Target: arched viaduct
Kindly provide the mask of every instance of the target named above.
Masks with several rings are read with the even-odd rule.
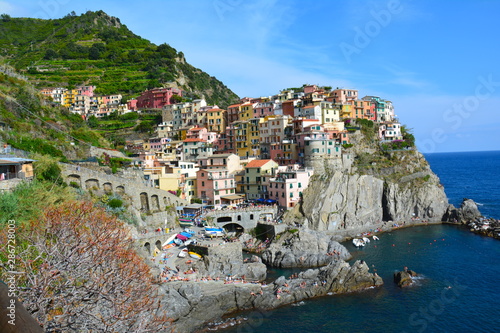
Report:
[[[207,220],[211,220],[211,224],[216,226],[225,228],[228,231],[247,231],[256,227],[258,222],[265,222],[273,220],[276,216],[277,212],[277,207],[273,206],[266,207],[262,207],[217,211],[211,212],[206,215]]]
[[[147,186],[139,179],[129,179],[107,174],[103,172],[96,171],[88,168],[67,164],[63,164],[62,173],[67,183],[75,183],[81,188],[87,190],[101,190],[106,193],[116,193],[120,195],[127,195],[132,201],[132,205],[137,209],[143,212],[148,213],[163,212],[167,206],[181,206],[188,205],[187,201],[176,196],[166,191]]]

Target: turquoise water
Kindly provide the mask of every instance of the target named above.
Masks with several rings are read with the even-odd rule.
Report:
[[[289,306],[266,312],[255,311],[241,315],[249,318],[246,324],[223,332],[425,332],[499,332],[500,322],[499,310],[500,302],[500,289],[497,282],[500,275],[500,266],[497,262],[500,255],[500,241],[473,234],[460,227],[447,225],[413,227],[382,234],[379,241],[374,241],[359,251],[349,243],[345,244],[356,259],[365,260],[384,280],[385,284],[379,288],[347,295],[328,296],[306,301],[300,306]],[[479,207],[484,215],[500,218],[499,189],[500,152],[462,153],[430,154],[426,156],[432,168],[439,175],[451,203],[459,205],[463,197],[471,198],[483,205]],[[402,270],[405,266],[423,275],[416,285],[405,289],[400,289],[394,285],[392,278],[394,271]]]

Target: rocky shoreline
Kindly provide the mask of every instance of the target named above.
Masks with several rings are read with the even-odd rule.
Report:
[[[414,217],[406,221],[387,221],[364,226],[363,230],[354,229],[346,230],[340,236],[338,232],[318,231],[305,228],[296,229],[290,226],[287,231],[278,235],[273,241],[258,242],[246,234],[237,242],[209,248],[209,253],[200,260],[189,264],[189,270],[196,272],[196,277],[188,281],[173,281],[161,284],[162,308],[171,318],[174,331],[183,332],[214,330],[244,323],[246,318],[239,317],[222,320],[229,315],[248,310],[260,310],[264,312],[271,309],[300,302],[310,298],[343,293],[359,292],[371,288],[381,286],[384,281],[375,273],[371,273],[367,264],[361,260],[350,264],[345,261],[351,259],[351,255],[340,242],[367,234],[377,234],[414,226],[446,223],[466,225],[474,232],[498,238],[500,234],[500,224],[498,220],[486,219],[482,217],[474,201],[465,199],[460,208],[456,208],[450,205],[442,221],[428,220]],[[271,267],[286,268],[304,268],[305,270],[288,278],[282,276],[270,283],[261,282],[266,279],[266,265]],[[248,244],[259,244],[262,259],[256,256],[243,260],[242,250],[246,249]],[[179,267],[182,271],[188,267]],[[208,280],[202,276],[209,276]]]
[[[247,283],[222,281],[176,282],[166,283],[161,286],[162,294],[162,310],[166,311],[172,320],[176,332],[190,332],[201,329],[209,323],[218,320],[225,315],[239,311],[255,309],[262,310],[267,310],[294,303],[310,298],[343,293],[355,292],[382,285],[384,281],[375,273],[370,273],[368,265],[364,262],[358,260],[351,265],[342,260],[337,260],[323,267],[315,269],[309,269],[298,274],[293,278],[280,277],[270,284],[262,283]]]

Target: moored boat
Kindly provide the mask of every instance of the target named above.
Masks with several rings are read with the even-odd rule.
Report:
[[[188,251],[187,249],[183,249],[178,253],[178,257],[183,258],[184,258],[188,255]]]
[[[353,243],[356,247],[360,247],[365,246],[365,243],[363,239],[353,239]]]
[[[188,252],[190,257],[194,259],[201,259],[201,255],[198,254],[194,252]]]

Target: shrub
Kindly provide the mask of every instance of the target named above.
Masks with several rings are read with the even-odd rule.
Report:
[[[107,203],[108,206],[112,208],[119,208],[123,206],[123,201],[117,198],[112,198],[114,199],[110,199]]]

